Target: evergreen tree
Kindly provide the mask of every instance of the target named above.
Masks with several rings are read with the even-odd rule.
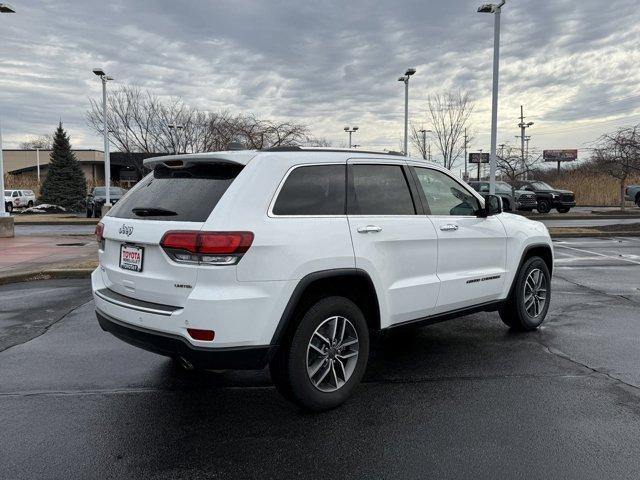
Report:
[[[69,138],[62,126],[61,121],[54,134],[53,149],[50,155],[50,160],[46,177],[40,189],[40,200],[44,203],[59,205],[71,211],[80,211],[83,207],[87,190],[86,178],[75,155],[72,151]]]

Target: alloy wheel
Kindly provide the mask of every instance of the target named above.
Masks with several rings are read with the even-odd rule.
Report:
[[[531,318],[537,318],[543,311],[547,301],[547,280],[544,274],[541,270],[536,268],[529,273],[525,282],[524,289],[524,303],[525,309]]]
[[[358,362],[359,344],[357,332],[354,326],[347,318],[340,316],[333,316],[323,321],[316,329],[312,335],[307,348],[307,373],[312,384],[319,390],[327,393],[336,391],[346,384],[353,373]]]

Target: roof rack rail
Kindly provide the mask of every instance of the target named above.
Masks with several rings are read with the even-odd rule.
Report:
[[[308,152],[326,152],[341,153],[350,152],[364,154],[389,155],[396,156],[404,156],[403,152],[393,151],[383,151],[361,150],[343,148],[319,147],[282,146],[268,148],[260,150],[266,152],[299,152],[303,151]]]
[[[275,146],[277,147],[272,147],[265,149],[261,151],[276,152],[299,151],[303,149],[299,146]]]

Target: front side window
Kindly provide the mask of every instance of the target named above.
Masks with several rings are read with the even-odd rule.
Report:
[[[408,182],[402,167],[398,165],[356,164],[350,166],[352,182],[352,187],[349,198],[348,206],[349,214],[356,215],[415,215],[416,213]]]
[[[439,171],[426,168],[415,167],[415,171],[425,195],[431,214],[436,215],[473,216],[475,215],[480,206],[478,200],[459,183],[444,173]]]
[[[299,167],[293,170],[286,179],[284,184],[280,191],[272,211],[276,215],[314,216],[335,215],[345,215],[346,181],[346,165],[314,165]]]

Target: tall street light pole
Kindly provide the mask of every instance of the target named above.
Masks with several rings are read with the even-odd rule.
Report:
[[[108,130],[107,113],[107,97],[106,86],[108,81],[113,80],[113,78],[107,75],[102,68],[96,68],[92,70],[95,75],[99,76],[102,82],[103,110],[103,133],[104,143],[105,185],[106,195],[104,207],[106,207],[106,211],[102,211],[104,215],[111,207],[110,196],[110,159]]]
[[[6,211],[6,206],[4,200],[4,173],[3,158],[2,147],[1,124],[0,127],[0,192],[2,200],[0,207],[0,217],[10,216]],[[15,13],[15,11],[9,4],[0,3],[0,13]]]
[[[506,0],[502,0],[500,4],[485,4],[478,8],[479,13],[494,13],[494,46],[493,69],[492,113],[491,138],[490,169],[490,194],[495,195],[496,170],[497,164],[496,154],[497,146],[497,122],[498,100],[499,70],[500,25],[501,8],[506,4]]]
[[[358,126],[349,127],[351,126],[345,126],[343,130],[349,134],[349,148],[352,148],[352,134],[360,129],[359,128]]]
[[[405,83],[405,104],[404,127],[404,155],[408,157],[408,113],[409,85],[409,81],[410,77],[416,73],[416,69],[410,68],[406,70],[404,75],[397,80]]]

